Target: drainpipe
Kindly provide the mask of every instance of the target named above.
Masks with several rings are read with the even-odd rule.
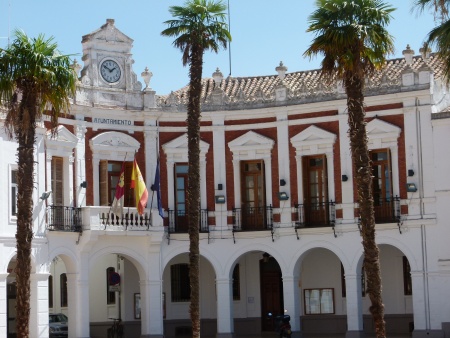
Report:
[[[421,226],[421,243],[422,257],[424,294],[425,316],[425,328],[428,335],[431,328],[430,305],[429,286],[428,269],[426,228],[423,223]],[[424,195],[423,162],[422,149],[421,118],[419,108],[420,104],[420,100],[416,97],[415,103],[416,109],[416,126],[417,148],[418,160],[419,198],[420,218],[423,219],[424,215],[424,205],[423,201]]]

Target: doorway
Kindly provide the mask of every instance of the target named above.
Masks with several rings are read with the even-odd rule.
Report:
[[[276,260],[265,253],[263,258],[260,262],[260,272],[261,294],[261,307],[262,331],[274,331],[274,318],[278,315],[284,314],[283,289],[281,270]],[[267,316],[270,312],[271,316]]]

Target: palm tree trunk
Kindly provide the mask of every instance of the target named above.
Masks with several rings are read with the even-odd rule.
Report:
[[[366,133],[363,88],[364,79],[352,72],[347,72],[344,79],[347,95],[348,118],[350,139],[352,155],[355,171],[355,178],[357,190],[361,221],[364,255],[364,267],[367,277],[367,292],[371,301],[370,311],[374,320],[376,337],[381,338],[385,337],[384,307],[381,295],[381,276],[379,256],[379,250],[375,240],[375,229],[374,206],[372,187],[372,170],[368,147],[368,138]]]
[[[18,151],[18,173],[17,177],[18,183],[17,206],[17,229],[16,238],[17,254],[16,277],[17,292],[16,315],[16,329],[18,338],[25,338],[29,337],[30,295],[31,254],[33,231],[33,212],[34,168],[34,152],[35,130],[36,101],[32,94],[27,95],[25,92],[20,108],[20,119],[30,119],[31,128],[21,129],[16,132],[16,138],[19,144]]]
[[[201,83],[203,60],[203,49],[199,46],[193,46],[192,50],[190,68],[190,79],[188,111],[187,122],[189,171],[188,174],[188,217],[190,246],[189,253],[189,259],[190,267],[189,272],[191,291],[190,310],[193,338],[200,338],[200,320],[199,297],[199,225],[200,203],[200,119],[201,115],[200,108],[200,101],[202,88]]]

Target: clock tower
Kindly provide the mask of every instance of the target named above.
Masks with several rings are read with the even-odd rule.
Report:
[[[132,68],[134,62],[131,51],[133,40],[116,28],[114,19],[107,19],[105,24],[95,31],[82,37],[83,58],[84,66],[81,72],[81,82],[77,96],[77,103],[87,103],[94,106],[100,106],[139,107],[141,100],[141,92],[142,86]]]

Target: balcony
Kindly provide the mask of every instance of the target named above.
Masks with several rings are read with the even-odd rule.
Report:
[[[168,217],[165,222],[169,233],[188,233],[188,216],[184,210],[182,211],[170,210],[169,208],[168,213]],[[208,210],[206,209],[201,209],[200,212],[199,226],[200,232],[205,233],[209,233]]]
[[[296,228],[303,228],[326,227],[334,227],[336,220],[335,206],[335,202],[330,201],[328,202],[300,204],[295,205],[297,219],[295,225],[296,223]]]
[[[390,223],[397,223],[400,218],[400,197],[396,196],[392,198],[380,199],[374,199],[374,211],[375,221],[377,224]]]
[[[273,230],[273,210],[272,206],[264,206],[262,207],[255,207],[233,208],[233,231],[250,231]]]
[[[81,208],[62,206],[58,206],[52,205],[47,208],[47,217],[48,222],[47,229],[51,231],[77,232],[81,232],[83,227],[82,225]]]

